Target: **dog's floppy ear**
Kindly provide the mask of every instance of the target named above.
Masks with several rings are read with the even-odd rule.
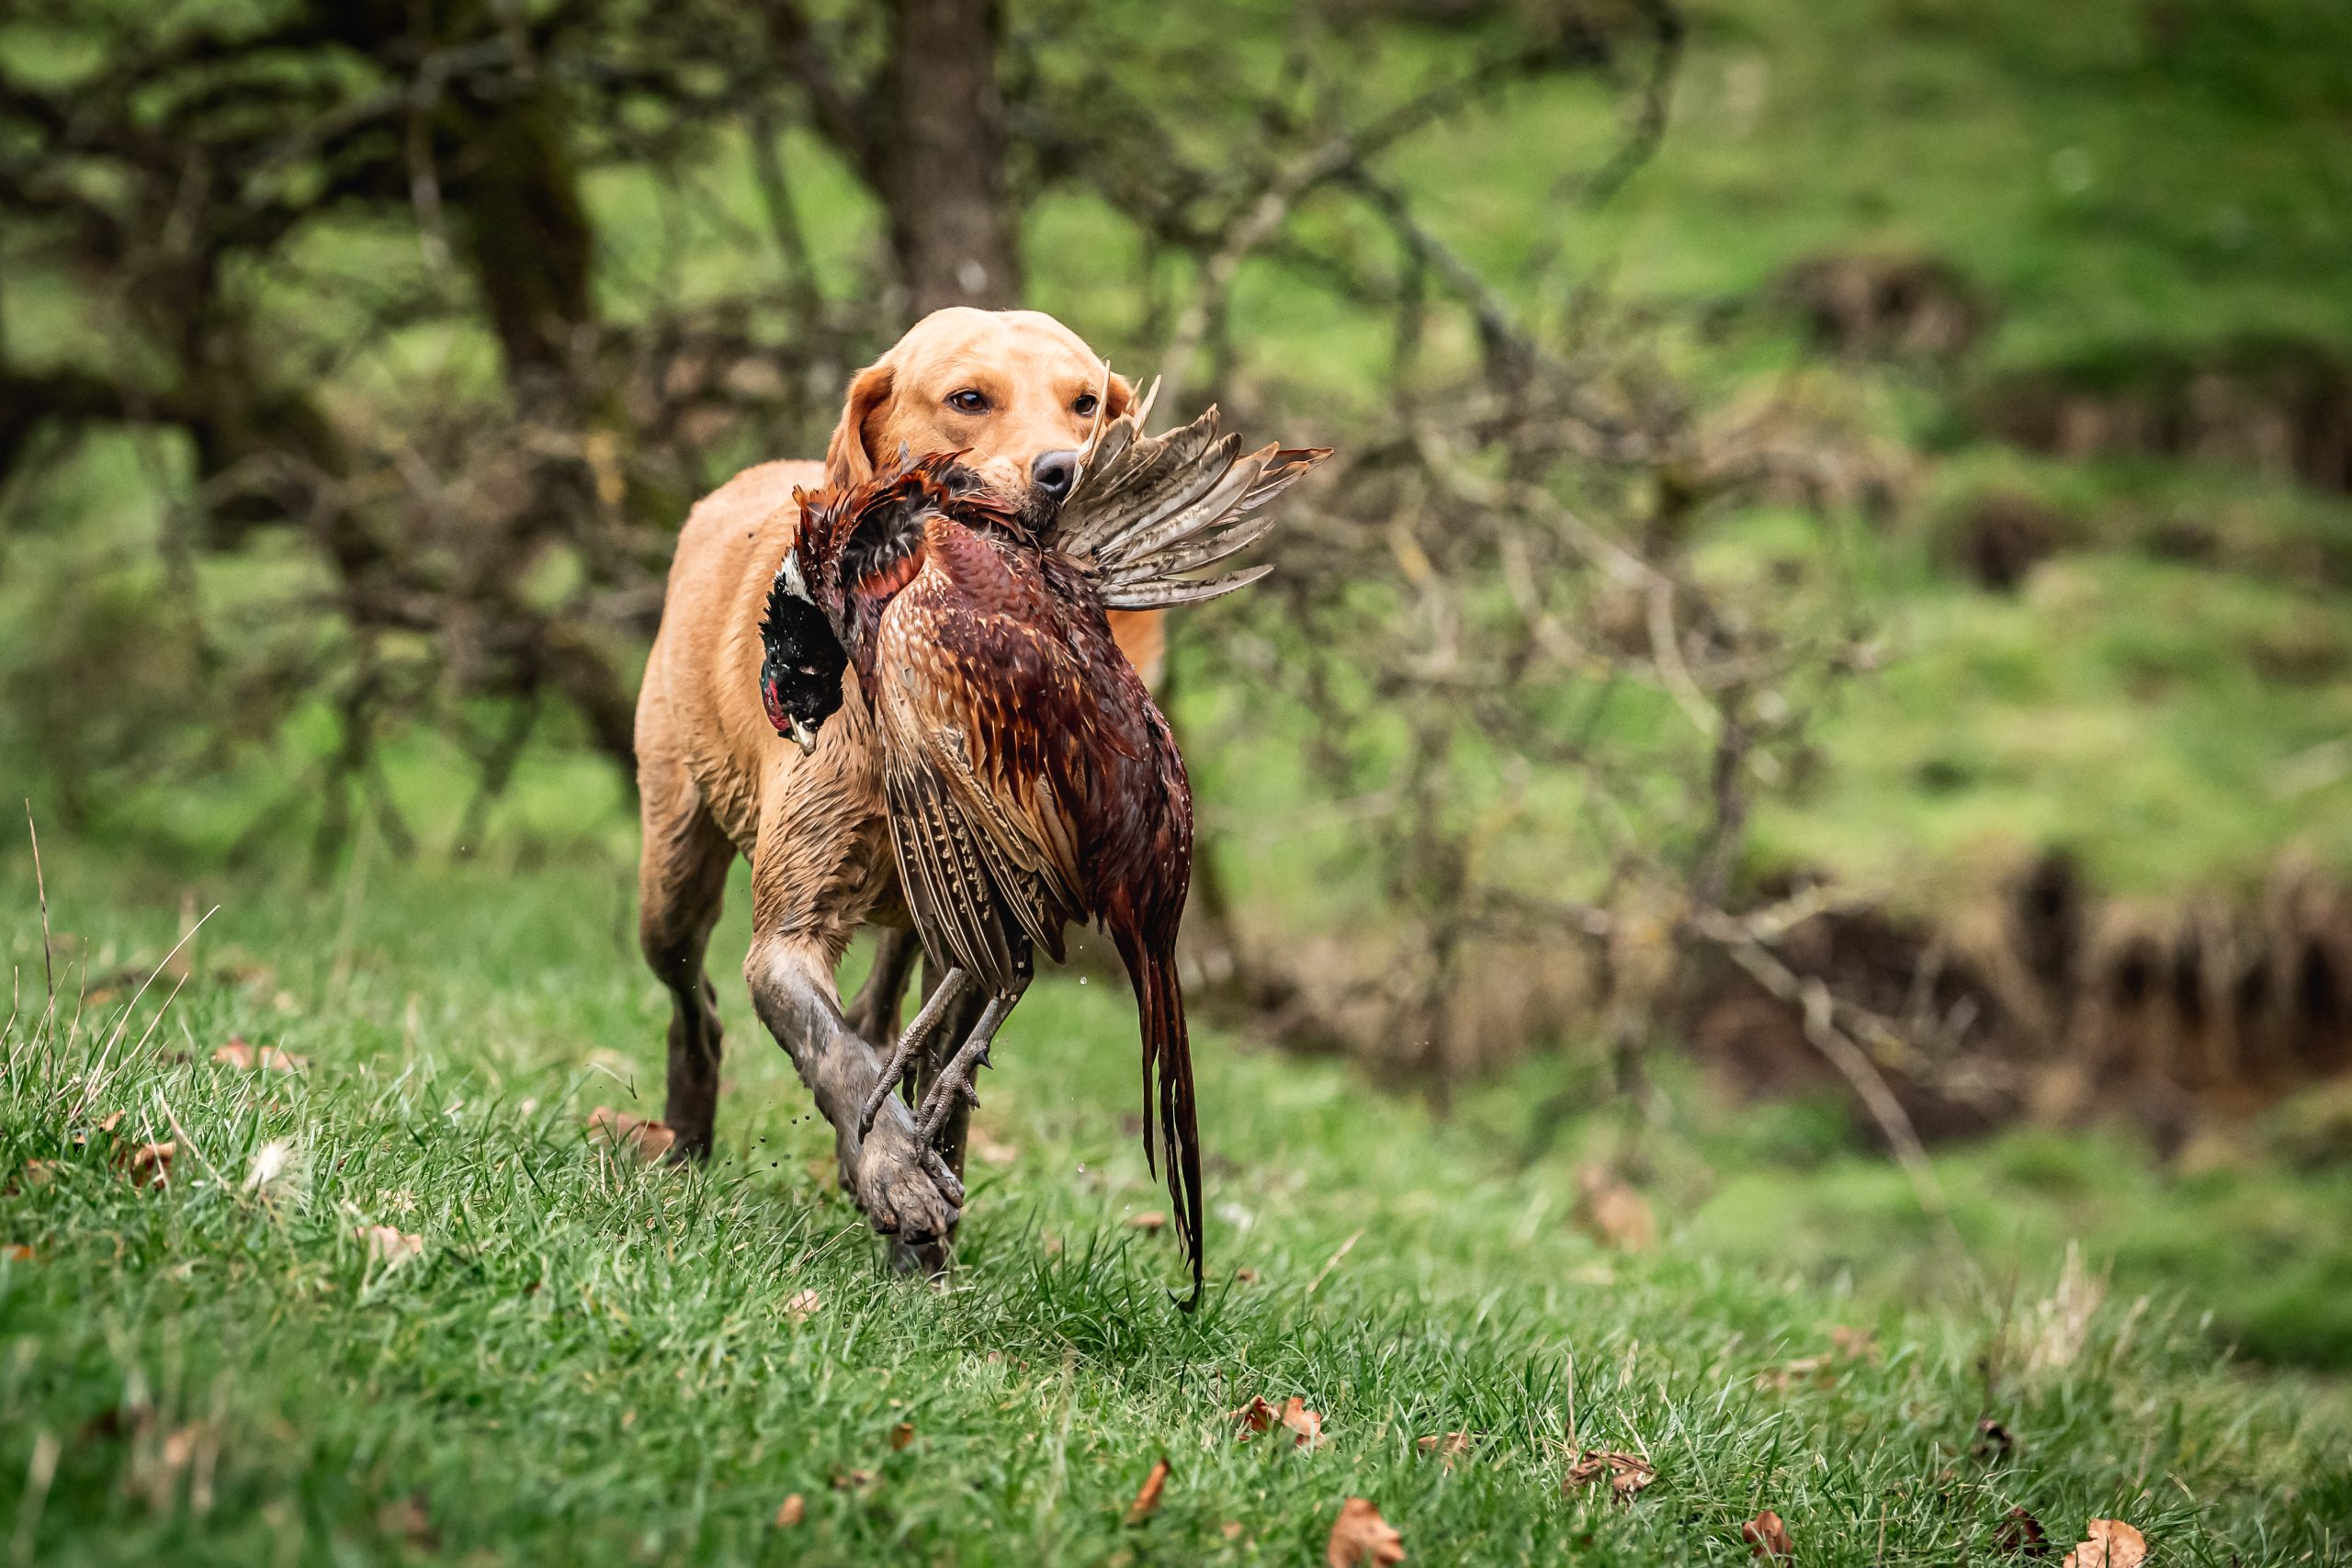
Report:
[[[1115,420],[1128,412],[1135,400],[1135,393],[1132,384],[1125,378],[1115,373],[1107,375],[1107,388],[1102,416],[1104,420]]]
[[[894,367],[885,359],[859,372],[850,385],[842,419],[831,437],[826,456],[827,479],[835,486],[863,483],[874,477],[876,462],[873,444],[880,435],[880,415],[891,394],[895,378]]]

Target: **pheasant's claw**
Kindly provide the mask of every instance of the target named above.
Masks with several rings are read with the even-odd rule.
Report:
[[[858,1125],[861,1137],[868,1135],[881,1107],[907,1077],[914,1062],[919,1043],[910,1038],[902,1038],[888,1059],[862,1107]]]
[[[967,973],[959,968],[951,968],[898,1041],[861,1109],[859,1126],[861,1138],[870,1133],[875,1118],[884,1103],[915,1068],[922,1044],[934,1030],[967,982]]]
[[[918,1132],[926,1143],[935,1139],[959,1093],[971,1098],[972,1104],[978,1103],[971,1082],[976,1065],[986,1061],[991,1041],[1017,998],[1000,996],[991,998],[970,1034],[933,1081],[918,1113]]]
[[[927,1143],[934,1143],[947,1117],[947,1111],[959,1092],[968,1092],[968,1086],[959,1079],[952,1080],[944,1074],[933,1084],[917,1114],[917,1134]]]

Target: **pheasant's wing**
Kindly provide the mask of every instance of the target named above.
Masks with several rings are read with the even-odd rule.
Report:
[[[887,757],[884,788],[909,908],[934,956],[971,970],[994,990],[1012,987],[1019,937],[1024,935],[1059,962],[1066,924],[1083,917],[1071,785],[1075,758],[1070,660],[1046,631],[1014,617],[940,602],[917,588],[899,595],[886,618],[876,705]]]
[[[1086,567],[1108,608],[1141,609],[1202,602],[1238,589],[1266,574],[1267,566],[1206,579],[1188,576],[1255,543],[1272,526],[1272,517],[1254,514],[1330,452],[1328,448],[1285,449],[1272,445],[1244,455],[1238,435],[1220,434],[1214,406],[1191,424],[1157,437],[1141,434],[1142,407],[1103,427],[1046,542]]]

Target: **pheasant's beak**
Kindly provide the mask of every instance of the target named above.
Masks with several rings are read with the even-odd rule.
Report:
[[[791,719],[790,737],[799,747],[805,755],[812,754],[818,744],[818,732],[803,720],[796,716]]]

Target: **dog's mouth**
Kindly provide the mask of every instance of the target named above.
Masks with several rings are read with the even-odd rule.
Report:
[[[1042,537],[1051,530],[1066,502],[1066,496],[1055,494],[1035,485],[1024,486],[1015,513],[1019,525],[1033,537]]]

